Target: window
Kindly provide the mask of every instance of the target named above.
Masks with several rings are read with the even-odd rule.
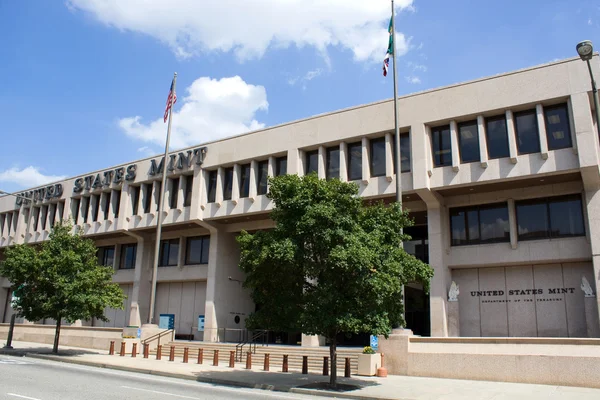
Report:
[[[131,196],[133,215],[137,215],[138,213],[140,191],[140,187],[138,186],[134,186],[136,187],[132,187],[132,194]]]
[[[151,202],[152,190],[153,188],[152,183],[146,183],[148,184],[144,184],[145,189],[144,196],[144,202],[143,206],[144,210],[144,213],[149,213],[151,208]]]
[[[34,231],[37,231],[38,229],[39,219],[41,211],[41,209],[39,208],[34,208],[34,216],[33,227]]]
[[[268,185],[268,160],[258,162],[258,166],[257,193],[259,195],[263,195],[267,193]]]
[[[510,241],[510,233],[508,211],[507,203],[486,205],[462,208],[450,208],[451,236],[452,246],[505,242]]]
[[[100,265],[109,267],[113,267],[114,262],[115,248],[114,246],[109,246],[105,247],[100,247],[97,249],[98,263]]]
[[[191,237],[187,238],[186,247],[186,258],[185,263],[186,265],[203,264],[207,264],[209,258],[210,236],[199,236],[197,237]]]
[[[218,170],[213,170],[208,172],[207,189],[207,200],[209,203],[213,203],[216,201],[216,197],[217,175]]]
[[[121,246],[121,250],[120,261],[119,269],[135,269],[136,260],[137,244],[126,244]]]
[[[480,161],[480,153],[477,120],[466,122],[458,124],[458,132],[460,151],[461,163],[467,163]]]
[[[57,205],[55,204],[50,206],[49,207],[49,227],[52,228],[54,227],[55,222],[55,218],[57,209]],[[14,224],[16,229],[16,224],[18,220],[18,219],[15,218],[15,222]]]
[[[527,154],[540,152],[540,146],[537,121],[537,115],[535,110],[529,110],[513,114],[514,116],[518,150],[519,154]]]
[[[60,221],[64,219],[65,200],[61,200],[57,205],[57,213],[59,220]]]
[[[185,179],[185,190],[184,207],[188,207],[191,206],[192,195],[193,187],[193,182],[194,176],[192,175],[186,175],[184,179]]]
[[[305,153],[305,175],[308,175],[313,172],[317,172],[318,174],[318,150],[313,150],[315,151],[309,151]]]
[[[326,179],[338,178],[339,180],[340,174],[340,149],[339,144],[338,146],[332,147],[326,149]]]
[[[162,182],[160,181],[156,181],[156,189],[155,193],[156,211],[158,211],[160,206],[161,200],[161,195],[163,195],[162,190]]]
[[[104,199],[102,206],[103,210],[103,219],[107,221],[109,213],[110,208],[111,194],[110,192],[106,192],[108,193],[103,193],[102,196]]]
[[[276,162],[275,175],[278,176],[287,174],[287,158],[285,155],[284,157],[280,157],[276,159]]]
[[[240,165],[240,175],[239,186],[240,198],[245,198],[249,197],[250,178],[251,166],[250,164]]]
[[[508,157],[510,154],[508,140],[508,135],[505,115],[493,117],[486,119],[486,133],[488,153],[488,158],[493,159]]]
[[[174,209],[177,208],[178,197],[179,191],[179,186],[180,180],[177,176],[177,178],[172,178],[170,181],[171,184],[169,192],[170,192],[169,201],[169,205],[170,209]]]
[[[178,266],[179,250],[179,239],[172,239],[170,240],[165,240],[161,241],[160,255],[159,258],[160,261],[159,266]]]
[[[402,173],[408,172],[412,171],[411,170],[410,138],[409,133],[400,134],[401,170]],[[396,157],[395,138],[394,135],[392,141],[393,163],[393,170],[395,174],[396,168]]]
[[[434,167],[451,166],[452,164],[451,138],[449,125],[444,126],[431,129],[432,150],[434,158]]]
[[[72,200],[72,206],[71,210],[73,219],[76,224],[79,216],[79,210],[81,201],[82,200],[78,198]]]
[[[46,224],[48,213],[48,205],[44,205],[43,207],[42,205],[42,222],[41,220],[42,226],[42,230],[45,230],[46,228]],[[9,221],[8,228],[9,226],[8,230],[10,233],[10,223]],[[12,217],[12,215],[10,214],[8,215]]]
[[[224,169],[224,174],[223,195],[223,199],[226,200],[231,200],[232,196],[233,174],[233,167],[228,168]]]
[[[565,148],[572,147],[569,118],[566,104],[560,104],[560,105],[544,108],[544,114],[548,144],[549,150],[555,150]]]
[[[98,195],[92,195],[91,199],[92,203],[92,221],[96,222],[98,220],[98,216],[101,205],[100,203],[101,199],[101,197],[98,193]]]
[[[114,211],[114,216],[116,219],[119,215],[120,205],[121,195],[121,191],[119,190],[117,190],[113,192],[114,204],[114,208],[113,213]]]
[[[539,199],[516,202],[518,233],[519,240],[526,240],[577,236],[581,236],[585,235],[581,197],[578,195],[572,195],[543,199]]]
[[[86,223],[87,223],[91,198],[89,197],[84,197],[82,198],[83,206],[82,212],[83,222]],[[38,214],[39,216],[39,211]]]
[[[386,154],[385,137],[374,139],[370,140],[370,161],[371,177],[385,176],[386,172]]]
[[[352,181],[362,179],[362,144],[363,143],[359,142],[348,144],[347,148],[348,156],[348,181]]]

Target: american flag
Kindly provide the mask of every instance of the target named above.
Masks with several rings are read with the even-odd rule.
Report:
[[[176,94],[174,90],[174,79],[171,84],[171,85],[166,105],[166,107],[164,115],[164,120],[165,124],[168,118],[169,112],[172,106],[172,104],[176,104],[177,98]]]
[[[383,76],[386,77],[388,72],[389,67],[389,63],[390,53],[387,53],[384,59],[383,68]]]

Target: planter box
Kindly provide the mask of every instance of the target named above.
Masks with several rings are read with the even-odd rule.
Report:
[[[377,369],[381,367],[381,353],[376,353],[374,354],[358,354],[358,375],[365,376],[376,376]]]

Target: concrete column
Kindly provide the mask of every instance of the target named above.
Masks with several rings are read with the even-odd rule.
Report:
[[[478,134],[480,150],[480,162],[482,168],[487,168],[488,164],[488,158],[487,141],[485,121],[484,117],[480,115],[477,117],[478,129]]]
[[[162,181],[160,180],[155,180],[153,183],[151,210],[150,210],[152,214],[158,215],[158,206],[160,199],[161,192],[165,189],[163,188],[162,187]],[[165,184],[168,184],[168,181],[166,181]],[[162,209],[165,209],[164,205]]]
[[[536,109],[538,128],[540,145],[540,149],[541,155],[544,160],[548,158],[548,146],[546,128],[544,116],[543,107],[541,104],[537,104]]]
[[[27,220],[30,218],[26,218],[28,211],[28,206],[21,204],[16,220],[17,224],[16,226],[15,241],[17,243],[24,243],[26,238],[25,239]]]
[[[233,204],[237,204],[240,198],[240,187],[239,187],[241,179],[240,174],[240,165],[238,164],[234,164],[233,170],[232,189],[232,194],[231,199]]]
[[[193,220],[202,218],[202,211],[205,207],[207,201],[206,196],[206,186],[205,175],[204,170],[200,167],[196,167],[193,172],[194,177],[193,181],[192,190],[192,198],[190,208],[190,219]]]
[[[258,163],[256,160],[252,160],[250,164],[249,190],[249,200],[253,203],[257,195],[257,177]]]
[[[108,211],[107,220],[112,222],[113,219],[114,221],[115,203],[115,191],[111,190],[110,191],[103,194],[104,199],[104,203],[108,201]],[[102,216],[103,220],[104,216]]]
[[[128,223],[133,215],[133,206],[131,202],[134,187],[130,186],[129,183],[124,183],[122,187],[120,192],[116,190],[113,194],[116,201],[116,196],[120,196],[119,215],[117,221],[117,229],[128,229]],[[139,213],[139,207],[138,210]]]
[[[318,176],[321,180],[326,178],[326,150],[324,146],[320,146],[318,149]]]
[[[177,188],[173,188],[178,192],[176,208],[180,212],[183,210],[186,191],[185,185],[186,181],[186,176],[180,174],[178,182],[180,182],[179,183]]]
[[[458,301],[450,301],[450,299],[447,303],[448,307],[448,337],[460,337],[460,324],[459,305]]]
[[[223,186],[224,174],[224,170],[223,166],[218,168],[217,177],[216,187],[215,198],[215,203],[217,207],[220,207],[223,201]]]
[[[129,313],[129,325],[139,327],[147,321],[149,309],[152,271],[151,268],[153,255],[150,254],[153,249],[152,243],[139,236],[137,240],[136,260],[133,285]]]
[[[573,106],[571,97],[569,97],[567,101],[567,109],[569,121],[571,137],[572,146],[574,154],[578,154],[578,146],[574,121],[574,117]]]
[[[301,337],[301,346],[304,347],[314,347],[325,346],[326,344],[325,337],[318,335],[308,335],[302,334]]]
[[[339,177],[342,182],[347,182],[348,174],[348,169],[347,171],[348,165],[347,143],[341,141],[340,146],[340,170],[339,168],[340,175]]]
[[[508,199],[508,204],[509,224],[510,244],[512,249],[517,249],[518,245],[518,229],[516,215],[516,210],[515,203],[514,199]]]
[[[450,121],[450,127],[451,145],[452,161],[452,165],[453,171],[458,172],[460,168],[460,162],[459,143],[458,130],[456,121],[452,120],[454,121]]]
[[[447,293],[450,286],[451,273],[445,264],[445,245],[444,238],[445,228],[447,224],[445,222],[446,214],[443,206],[435,207],[428,205],[428,228],[429,250],[429,263],[434,270],[434,276],[431,283],[430,300],[431,336],[436,337],[448,337],[447,302]]]
[[[272,177],[275,176],[276,162],[276,158],[272,156],[268,158],[268,177]]]
[[[301,167],[300,156],[301,158],[301,152],[297,149],[288,150],[287,161],[287,173],[291,175],[296,174],[300,176],[304,175],[304,171]]]
[[[513,116],[512,111],[508,110],[506,112],[506,120],[508,141],[509,147],[510,161],[514,164],[516,164],[518,160],[518,153],[517,149],[515,132]]]
[[[596,338],[600,337],[600,331],[599,316],[597,306],[597,300],[595,295],[589,296],[586,295],[584,299],[584,304],[586,320],[587,332],[587,338]]]
[[[387,181],[390,182],[394,179],[394,166],[393,137],[391,133],[387,133],[385,136],[385,155],[386,177]]]
[[[369,144],[369,140],[363,136],[362,141],[362,184],[369,184],[370,174],[370,169]]]
[[[85,197],[81,197],[80,202],[80,211],[79,213],[81,221],[81,222],[82,227],[84,223],[88,223],[88,225],[91,221],[91,199],[90,195]],[[87,217],[85,220],[88,222],[84,222],[84,215],[86,208],[86,203],[87,205]],[[40,211],[41,213],[41,208]],[[39,227],[39,222],[38,225]]]
[[[596,288],[600,287],[600,188],[596,187],[597,188],[591,188],[585,191],[585,203],[587,214],[589,221],[589,235],[592,254],[592,258],[594,274],[593,275],[595,281],[592,286]],[[600,307],[600,303],[596,296],[596,314],[598,314]]]

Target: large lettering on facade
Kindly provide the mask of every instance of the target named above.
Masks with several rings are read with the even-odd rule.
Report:
[[[61,197],[63,193],[63,188],[62,184],[54,184],[41,188],[25,192],[19,193],[16,198],[16,205],[20,206],[25,201],[25,198],[32,199],[35,201],[42,201],[46,199],[52,199]]]
[[[95,175],[89,175],[82,178],[77,178],[74,182],[73,192],[78,193],[84,190],[91,190],[109,186],[112,184],[119,185],[123,183],[123,181],[131,181],[135,179],[136,175],[137,165],[133,164],[126,167],[120,167],[115,169],[102,172]]]
[[[191,167],[195,158],[195,164],[201,166],[203,163],[205,155],[207,151],[207,147],[203,147],[192,150],[187,150],[185,153],[180,151],[177,155],[173,154],[169,155],[169,163],[166,171],[172,172],[176,169],[180,170]],[[152,159],[148,175],[152,176],[163,173],[165,158],[163,156],[157,164],[156,159]]]

